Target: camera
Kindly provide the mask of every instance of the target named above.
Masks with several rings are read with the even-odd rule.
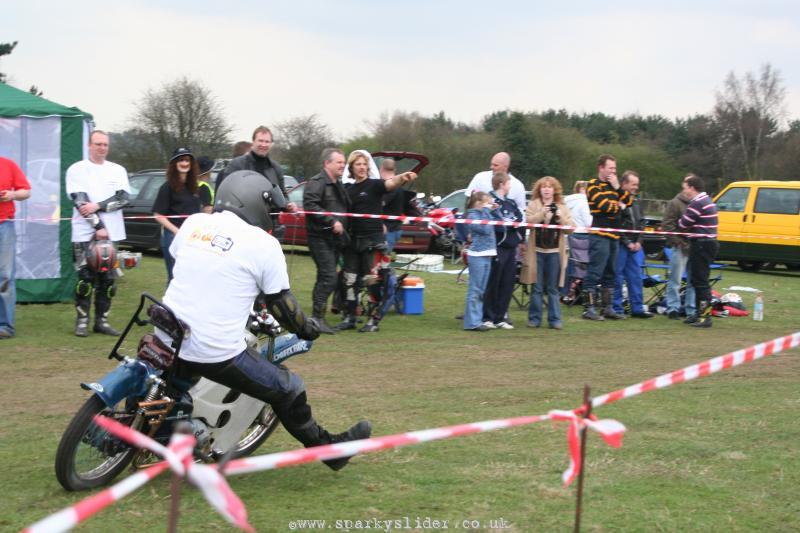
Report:
[[[557,204],[554,202],[550,204],[549,203],[548,208],[552,214],[555,214],[558,208]]]

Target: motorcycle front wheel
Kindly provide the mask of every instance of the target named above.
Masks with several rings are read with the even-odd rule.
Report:
[[[258,416],[242,435],[237,445],[233,454],[233,458],[239,458],[248,456],[254,453],[256,449],[260,447],[267,438],[272,434],[279,424],[277,416],[270,405],[265,405]]]
[[[93,417],[98,414],[110,417],[126,425],[131,425],[134,419],[135,413],[126,409],[124,400],[113,409],[108,408],[104,402],[96,395],[92,395],[77,412],[64,433],[59,444],[55,461],[55,470],[58,481],[68,491],[86,490],[106,485],[124,470],[132,460],[135,450],[119,442],[93,422]]]

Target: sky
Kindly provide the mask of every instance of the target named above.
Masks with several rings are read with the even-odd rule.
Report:
[[[442,111],[453,120],[476,124],[488,113],[500,110],[539,111],[552,108],[612,114],[659,114],[672,118],[709,112],[728,72],[755,72],[767,61],[780,71],[786,88],[787,117],[800,119],[800,1],[588,1],[561,2],[496,0],[488,2],[446,0],[362,1],[246,1],[177,0],[65,1],[4,0],[0,24],[0,42],[20,41],[13,53],[0,59],[0,71],[7,74],[12,85],[25,89],[35,84],[52,100],[93,113],[97,128],[118,132],[132,125],[131,118],[143,93],[186,75],[210,88],[234,127],[233,140],[248,139],[257,124],[272,126],[293,117],[315,114],[342,140],[368,131],[381,114],[399,110],[429,115]]]

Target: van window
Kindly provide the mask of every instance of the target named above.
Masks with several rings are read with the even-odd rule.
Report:
[[[754,209],[755,213],[783,214],[794,215],[800,214],[800,189],[760,188],[758,192]]]
[[[727,190],[724,194],[715,201],[718,211],[737,212],[744,212],[745,207],[750,190],[750,187],[736,187]]]

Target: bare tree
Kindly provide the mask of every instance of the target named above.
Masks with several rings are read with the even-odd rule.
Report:
[[[300,178],[308,179],[319,172],[321,168],[320,154],[324,148],[335,145],[332,134],[328,126],[320,121],[316,114],[289,119],[276,125],[276,132],[275,139],[276,145],[275,156],[286,169],[288,173]]]
[[[781,121],[785,115],[784,101],[786,92],[779,72],[768,63],[762,66],[758,76],[749,71],[740,79],[734,72],[730,72],[725,80],[723,90],[717,93],[714,114],[722,133],[721,144],[730,146],[735,145],[746,175],[750,179],[761,179],[760,163],[765,138],[776,132]]]
[[[133,130],[153,137],[156,149],[162,161],[166,160],[175,148],[181,146],[191,147],[195,153],[215,157],[227,156],[230,149],[229,136],[232,128],[224,116],[221,106],[208,88],[198,82],[184,77],[168,83],[156,90],[150,89],[146,91],[131,120]]]

